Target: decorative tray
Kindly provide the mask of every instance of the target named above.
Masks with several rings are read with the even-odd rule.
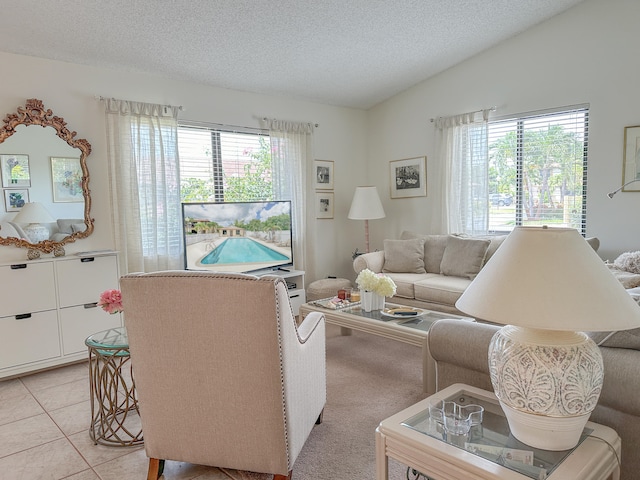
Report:
[[[415,317],[420,316],[427,312],[423,309],[411,307],[397,307],[393,308],[385,308],[381,311],[381,315],[397,319],[406,319],[408,320]]]
[[[334,310],[340,310],[360,305],[361,302],[353,302],[345,300],[342,300],[337,297],[327,298],[308,302],[312,305],[318,306],[329,309]]]

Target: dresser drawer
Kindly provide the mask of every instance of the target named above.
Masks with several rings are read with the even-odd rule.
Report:
[[[0,266],[0,317],[56,309],[56,300],[55,283],[53,262],[26,262]]]
[[[56,309],[49,311],[39,312],[19,316],[0,317],[0,369],[7,368],[53,358],[60,356],[60,347]]]
[[[121,314],[108,314],[99,307],[81,305],[72,307],[64,308],[60,310],[60,320],[62,339],[63,355],[68,355],[88,350],[84,342],[87,337],[98,332],[113,328],[122,326]]]
[[[106,289],[118,289],[117,259],[115,255],[82,258],[75,258],[57,262],[59,300],[61,308],[97,302],[101,293]]]

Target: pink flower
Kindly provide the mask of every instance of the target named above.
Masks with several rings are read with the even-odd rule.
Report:
[[[99,306],[106,312],[110,314],[118,313],[123,311],[122,299],[121,292],[115,289],[110,289],[112,290],[107,290],[101,293],[100,298],[97,304]]]

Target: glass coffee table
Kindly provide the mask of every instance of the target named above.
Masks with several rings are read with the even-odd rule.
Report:
[[[473,318],[423,309],[416,309],[419,314],[409,316],[397,315],[389,315],[380,310],[366,312],[362,309],[360,304],[339,309],[333,309],[324,307],[326,299],[304,304],[300,307],[300,314],[303,319],[311,311],[324,313],[326,323],[340,326],[343,335],[350,335],[352,329],[364,332],[417,346],[422,349],[423,369],[423,392],[430,393],[435,393],[435,365],[428,348],[428,332],[430,328],[437,320],[446,319],[457,319],[465,321],[474,321]],[[404,307],[401,305],[386,303],[385,309],[390,310]]]
[[[621,442],[616,432],[608,427],[588,422],[579,443],[575,448],[564,451],[549,451],[534,448],[524,444],[511,435],[507,421],[493,393],[457,383],[381,422],[376,431],[376,458],[377,480],[388,480],[388,458],[393,458],[431,478],[442,480],[451,480],[464,478],[506,480],[548,479],[569,480],[593,480],[618,479]],[[472,427],[466,435],[452,435],[445,432],[443,426],[435,419],[430,418],[428,405],[436,399],[451,401],[463,406],[472,404],[484,407],[482,423]]]

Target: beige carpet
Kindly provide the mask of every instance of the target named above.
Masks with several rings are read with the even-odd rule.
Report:
[[[355,331],[351,336],[340,336],[339,328],[327,325],[327,403],[322,424],[315,427],[305,445],[294,466],[294,479],[306,480],[348,479],[362,480],[375,478],[375,429],[382,420],[426,397],[422,392],[422,364],[420,348],[392,340]],[[390,480],[406,479],[406,467],[390,461]]]
[[[392,340],[354,331],[351,336],[341,336],[338,327],[327,325],[326,355],[327,359],[327,399],[323,423],[314,427],[294,466],[293,480],[370,480],[375,478],[375,429],[380,421],[426,397],[422,392],[421,350],[417,347],[408,345]],[[406,480],[406,466],[390,460],[390,480]],[[226,471],[227,475],[235,480],[262,480],[266,477],[244,473]]]

